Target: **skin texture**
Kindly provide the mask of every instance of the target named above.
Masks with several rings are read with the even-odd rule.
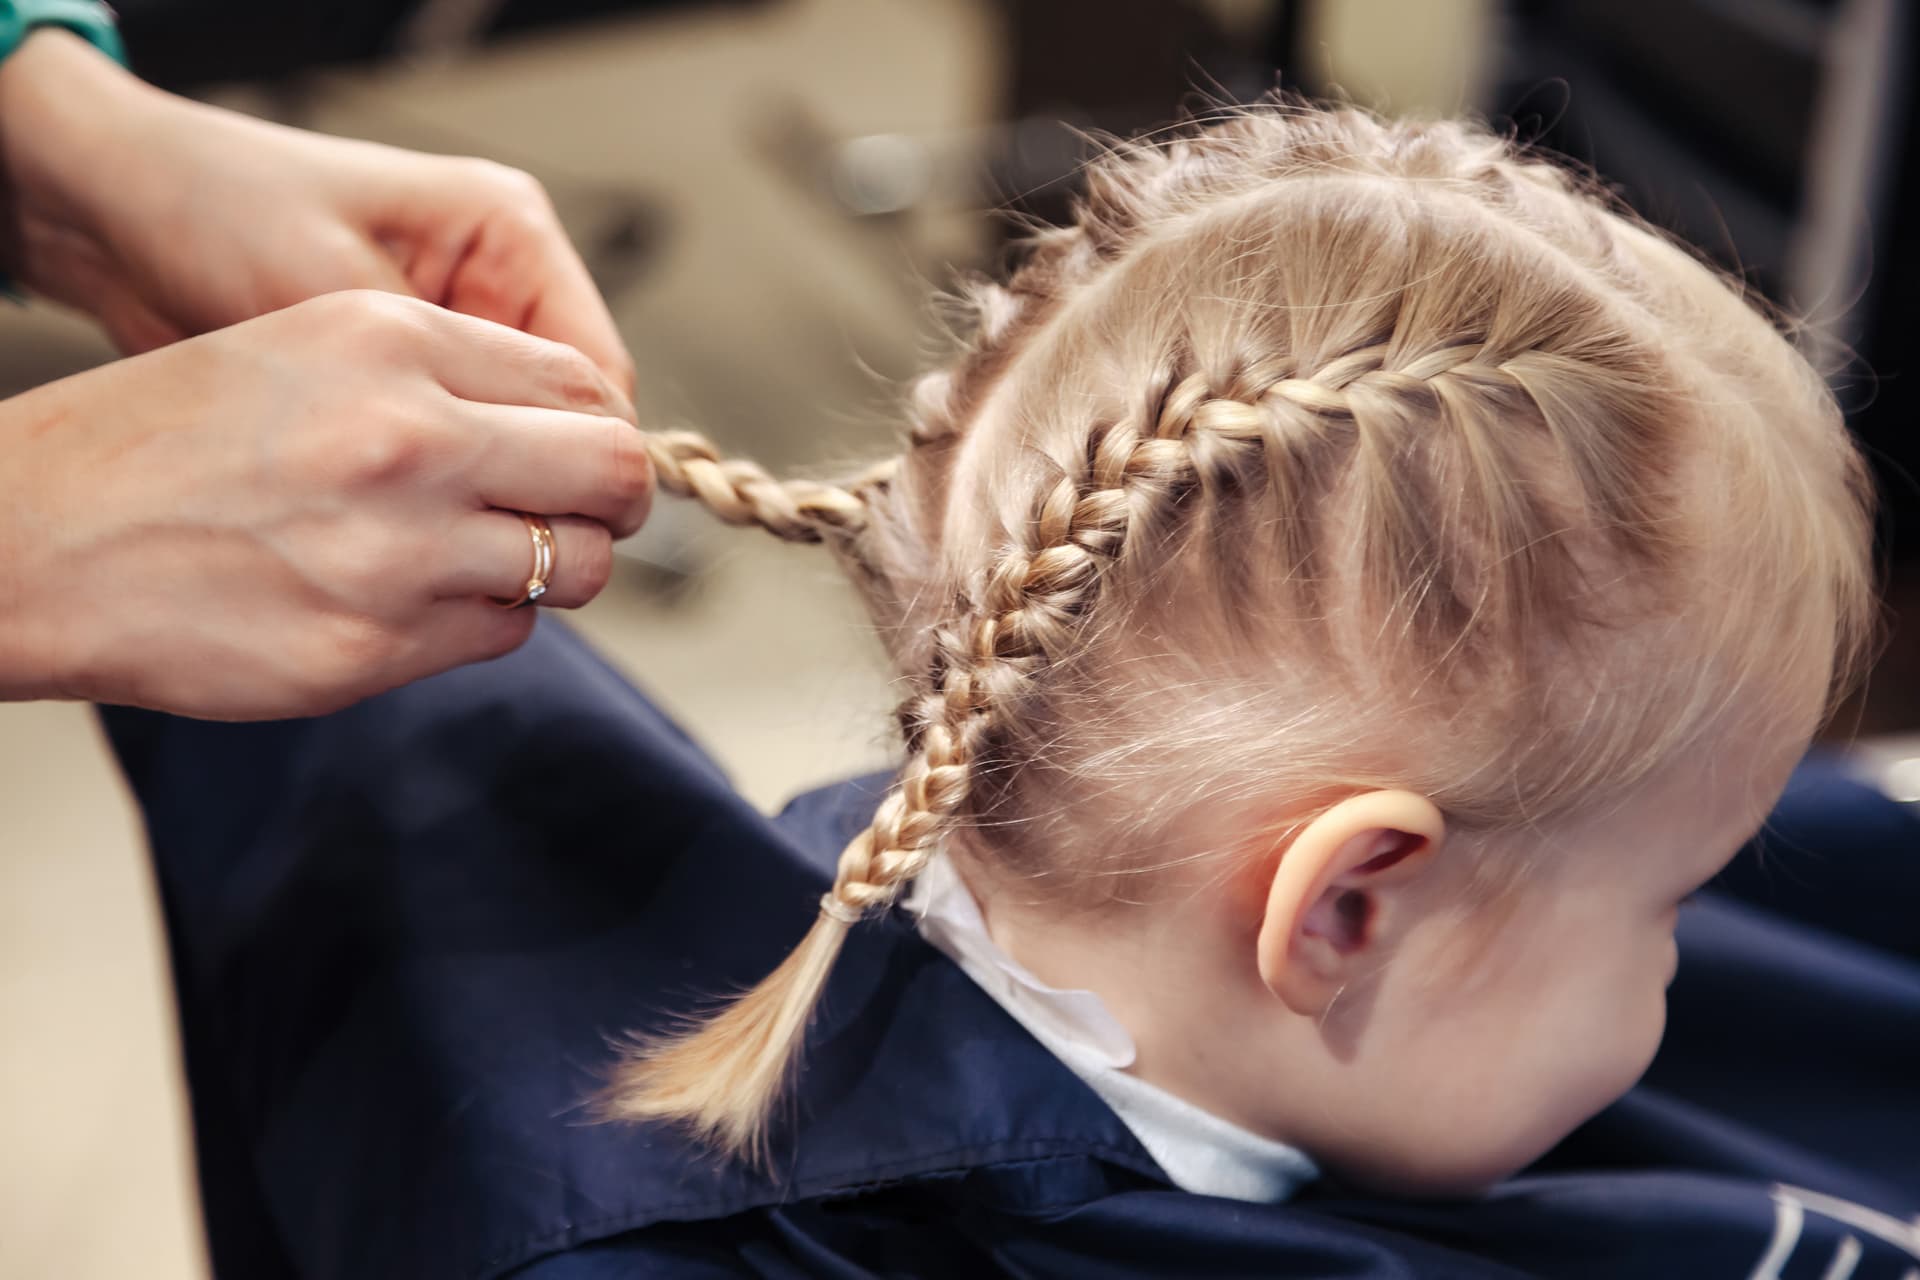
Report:
[[[594,597],[610,576],[612,539],[634,532],[647,513],[653,477],[631,407],[632,364],[537,182],[488,162],[423,155],[302,133],[177,99],[142,84],[67,32],[41,30],[0,66],[0,263],[32,289],[93,314],[132,357],[0,404],[0,697],[81,697],[227,719],[316,714],[435,671],[509,650],[532,629],[532,611],[501,612],[485,598],[518,596],[532,563],[531,539],[516,510],[549,516],[557,539],[557,568],[545,604],[574,607]]]
[[[1651,1061],[1665,1026],[1665,994],[1678,959],[1673,934],[1682,900],[1720,871],[1763,819],[1805,745],[1805,736],[1732,737],[1613,812],[1490,850],[1465,833],[1450,833],[1431,802],[1405,791],[1370,792],[1345,799],[1232,877],[1204,879],[1123,916],[1076,922],[1030,913],[1009,899],[987,905],[995,940],[1050,984],[1096,990],[1138,1038],[1137,1074],[1230,1120],[1301,1147],[1345,1180],[1390,1194],[1472,1195],[1525,1166],[1633,1085]],[[1469,879],[1476,856],[1527,860],[1511,888],[1489,903],[1473,898]]]

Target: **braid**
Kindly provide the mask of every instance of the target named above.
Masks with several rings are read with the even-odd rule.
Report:
[[[1056,313],[1061,299],[1089,282],[1139,237],[1149,201],[1140,195],[1146,189],[1163,199],[1182,184],[1170,175],[1183,175],[1189,182],[1195,170],[1191,145],[1181,140],[1162,152],[1148,150],[1107,172],[1097,167],[1089,171],[1089,188],[1076,202],[1068,225],[1038,229],[1020,246],[1021,260],[1004,285],[989,279],[971,279],[957,294],[967,349],[954,366],[924,375],[913,388],[910,439],[915,446],[939,445],[962,435],[985,396],[1032,333]]]
[[[1128,473],[1101,474],[1121,485],[1117,506],[1099,491],[1074,502],[1068,478],[1041,500],[1033,539],[1003,555],[989,573],[985,608],[973,612],[966,645],[942,644],[902,778],[883,800],[870,824],[841,853],[833,886],[822,899],[820,914],[801,945],[761,984],[695,1029],[642,1043],[617,1072],[606,1110],[620,1119],[675,1119],[728,1149],[765,1161],[769,1115],[789,1075],[811,1013],[850,928],[865,912],[890,905],[904,885],[922,870],[942,832],[970,798],[973,762],[1020,681],[1065,646],[1062,621],[1084,615],[1097,593],[1101,568],[1120,553],[1125,539],[1126,489],[1152,482],[1148,472]],[[703,455],[682,472],[685,488],[717,510],[740,510],[783,536],[789,527],[787,504],[767,498],[770,484],[756,468],[736,468]],[[688,450],[663,446],[657,453],[679,461]]]
[[[710,441],[690,431],[647,433],[646,445],[661,486],[673,494],[698,500],[724,522],[737,525],[756,524],[786,541],[809,543],[825,541],[830,535],[856,533],[865,526],[867,505],[856,492],[806,480],[776,481],[761,466],[743,459],[723,459]]]
[[[776,479],[683,431],[648,437],[662,487],[789,541],[827,543],[867,578],[865,596],[913,690],[898,710],[908,759],[868,825],[845,848],[806,938],[761,984],[690,1029],[641,1042],[617,1069],[604,1108],[615,1118],[676,1120],[725,1151],[765,1161],[771,1113],[792,1073],[814,1007],[853,924],[891,905],[956,825],[989,817],[1016,788],[1063,812],[1094,792],[1079,784],[1097,759],[1105,787],[1121,767],[1165,768],[1165,744],[1241,732],[1241,724],[1140,740],[1153,750],[1095,751],[1102,725],[1165,720],[1138,689],[1087,679],[1089,731],[1047,720],[1068,682],[1128,656],[1118,620],[1167,627],[1142,641],[1185,661],[1186,614],[1245,627],[1264,666],[1279,627],[1288,644],[1331,642],[1335,626],[1408,618],[1405,653],[1425,672],[1446,671],[1483,624],[1520,629],[1529,609],[1571,615],[1582,593],[1566,589],[1574,548],[1658,553],[1680,544],[1661,495],[1680,425],[1671,375],[1614,237],[1600,215],[1560,216],[1576,196],[1555,169],[1513,163],[1509,145],[1456,126],[1387,127],[1354,114],[1246,114],[1164,147],[1123,146],[1094,168],[1073,226],[1036,234],[1007,285],[973,285],[970,348],[913,388],[907,451],[843,486]],[[1306,773],[1345,748],[1356,719],[1303,668],[1258,678],[1308,689],[1290,766],[1266,753],[1212,752],[1212,796],[1315,783]],[[1503,762],[1444,796],[1450,813],[1509,815],[1528,801],[1494,789],[1531,766],[1490,736],[1486,754]],[[1351,611],[1273,606],[1276,592],[1317,592],[1316,556],[1352,556]],[[958,447],[1001,382],[1019,403],[988,451]],[[1311,518],[1337,482],[1344,520]],[[1196,545],[1192,575],[1151,576]],[[990,841],[995,858],[1010,858],[1019,832]],[[1074,820],[1091,831],[1106,819],[1081,803]],[[1492,211],[1479,222],[1454,217],[1456,202]],[[971,545],[994,547],[983,568],[963,554]]]
[[[1285,423],[1305,421],[1308,438],[1355,419],[1354,401],[1369,394],[1400,397],[1428,409],[1461,392],[1520,389],[1520,380],[1503,366],[1485,363],[1478,343],[1441,348],[1394,369],[1386,368],[1389,343],[1353,351],[1308,375],[1278,376],[1273,366],[1244,368],[1219,395],[1204,374],[1165,378],[1138,420],[1100,425],[1087,434],[1084,450],[1042,489],[1020,534],[984,571],[976,601],[964,598],[936,635],[924,690],[901,708],[910,757],[870,823],[840,854],[834,882],[806,939],[766,981],[691,1031],[643,1042],[619,1069],[606,1108],[621,1119],[676,1119],[729,1150],[764,1159],[770,1113],[789,1076],[814,1005],[852,923],[888,905],[925,866],[940,839],[973,799],[975,769],[1043,671],[1072,657],[1107,579],[1135,548],[1156,546],[1196,495],[1220,496],[1288,471],[1267,453],[1287,450]],[[729,522],[756,524],[793,541],[841,540],[864,527],[868,495],[889,484],[900,460],[881,463],[847,489],[808,482],[777,482],[750,461],[723,460],[705,438],[678,432],[649,436],[649,448],[667,490],[695,498]]]

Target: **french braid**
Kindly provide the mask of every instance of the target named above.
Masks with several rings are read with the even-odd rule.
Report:
[[[1713,546],[1741,549],[1715,585],[1755,604],[1690,639],[1737,680],[1770,632],[1857,648],[1871,587],[1863,556],[1832,555],[1816,583],[1777,567],[1862,538],[1858,472],[1830,406],[1770,330],[1708,273],[1628,226],[1565,174],[1465,126],[1387,126],[1355,113],[1278,109],[1242,113],[1158,145],[1124,146],[1092,169],[1072,226],[1038,233],[1006,285],[977,282],[963,296],[969,347],[911,391],[906,450],[843,486],[777,479],[688,432],[648,437],[662,488],[789,541],[825,543],[853,568],[910,691],[897,710],[908,753],[897,782],[844,851],[807,937],[765,981],[691,1029],[641,1042],[618,1068],[604,1106],[613,1117],[678,1121],[728,1153],[765,1158],[771,1117],[849,928],[890,905],[957,828],[983,828],[1025,787],[1017,817],[1050,806],[1088,825],[1105,809],[1066,789],[1092,773],[1110,798],[1126,775],[1157,780],[1193,756],[1178,814],[1222,798],[1304,794],[1349,766],[1371,705],[1325,696],[1326,673],[1274,657],[1332,652],[1338,609],[1314,596],[1338,562],[1380,648],[1365,659],[1410,658],[1431,704],[1468,685],[1426,682],[1487,650],[1497,671],[1524,671],[1538,617],[1581,618],[1589,607],[1577,562],[1697,590]],[[1523,739],[1513,732],[1515,699],[1482,684],[1448,710],[1444,755],[1478,757],[1475,768],[1392,775],[1471,824],[1534,820],[1646,774],[1693,729],[1673,708],[1724,706],[1735,683],[1707,696],[1659,672],[1597,691],[1579,678],[1512,682],[1522,691],[1563,686],[1589,737]],[[1232,617],[1245,634],[1219,651],[1292,697],[1269,738],[1245,698],[1153,739],[1173,717],[1164,687],[1149,679],[1134,702],[1119,673],[1186,659],[1186,635],[1129,650],[1130,623],[1155,608],[1156,625],[1179,630],[1183,612]],[[1767,515],[1722,528],[1676,510],[1679,468],[1709,402],[1732,421],[1709,450],[1725,481],[1767,491]],[[1668,352],[1659,335],[1731,332],[1726,351]],[[1028,417],[986,425],[988,403],[1004,388],[1034,403]],[[1066,832],[1043,833],[1031,870],[1075,861]],[[991,431],[1000,467],[961,466],[969,433]],[[1021,837],[1004,824],[985,834],[993,856],[1013,865]],[[1347,523],[1338,540],[1314,517],[1337,491]],[[1368,741],[1395,747],[1411,732],[1400,713]],[[1245,273],[1257,236],[1285,246]],[[1140,336],[1101,322],[1105,308],[1135,319]],[[1779,420],[1754,418],[1770,401],[1793,405]],[[1597,630],[1636,635],[1625,612]],[[1558,725],[1548,708],[1527,704],[1532,722]],[[1788,371],[1761,389],[1759,366]],[[1766,354],[1743,365],[1738,343]]]
[[[1350,421],[1355,390],[1373,388],[1426,401],[1440,379],[1468,388],[1517,389],[1519,380],[1497,365],[1477,364],[1478,346],[1437,350],[1401,370],[1383,368],[1384,345],[1353,353],[1305,376],[1264,378],[1252,369],[1220,396],[1197,374],[1166,385],[1149,417],[1092,430],[1080,466],[1062,474],[1037,497],[1023,535],[987,567],[978,604],[965,600],[937,633],[934,660],[922,692],[901,709],[911,755],[871,822],[844,850],[815,926],[791,958],[765,983],[689,1034],[653,1041],[622,1070],[610,1107],[621,1118],[673,1118],[730,1150],[764,1153],[769,1107],[791,1067],[808,1015],[850,925],[872,910],[885,909],[923,868],[943,834],[968,805],[975,769],[998,725],[1015,713],[1030,682],[1074,651],[1078,634],[1098,605],[1102,584],[1134,543],[1168,527],[1194,495],[1245,485],[1275,436],[1277,408],[1336,423]],[[758,525],[786,540],[808,542],[856,535],[866,524],[866,504],[856,491],[810,482],[777,482],[750,461],[724,460],[702,436],[679,431],[649,438],[663,488],[699,501],[725,522]]]

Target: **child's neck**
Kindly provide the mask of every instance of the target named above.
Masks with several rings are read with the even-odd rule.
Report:
[[[1223,1119],[1268,1137],[1302,1146],[1301,1133],[1274,1109],[1276,1102],[1309,1114],[1323,1103],[1308,1083],[1318,1077],[1319,1037],[1304,1026],[1297,1045],[1277,1044],[1276,1029],[1301,1020],[1287,1014],[1261,982],[1253,961],[1257,921],[1235,921],[1216,895],[1194,895],[1149,906],[1062,913],[1056,904],[1022,904],[1017,891],[995,893],[968,875],[991,937],[1001,949],[1051,987],[1092,990],[1134,1038],[1137,1055],[1129,1073]],[[1244,1012],[1249,1001],[1264,1014],[1249,1021]]]

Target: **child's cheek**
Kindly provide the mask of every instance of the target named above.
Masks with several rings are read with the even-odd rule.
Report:
[[[1560,1003],[1561,1013],[1577,1013],[1572,1019],[1544,1017],[1536,1025],[1557,1043],[1558,1070],[1546,1085],[1548,1096],[1542,1100],[1542,1113],[1553,1116],[1552,1129],[1538,1135],[1546,1140],[1543,1150],[1616,1101],[1637,1083],[1652,1061],[1663,1034],[1666,1014],[1664,982],[1669,962],[1657,947],[1639,953],[1638,962],[1620,965],[1598,983],[1572,984]]]
[[[1663,1038],[1666,1018],[1666,987],[1671,978],[1676,957],[1670,941],[1664,946],[1652,949],[1648,966],[1634,975],[1631,988],[1624,992],[1618,1006],[1620,1011],[1608,1044],[1603,1051],[1612,1068],[1604,1077],[1595,1080],[1590,1112],[1597,1112],[1618,1099],[1638,1082],[1651,1064]]]

